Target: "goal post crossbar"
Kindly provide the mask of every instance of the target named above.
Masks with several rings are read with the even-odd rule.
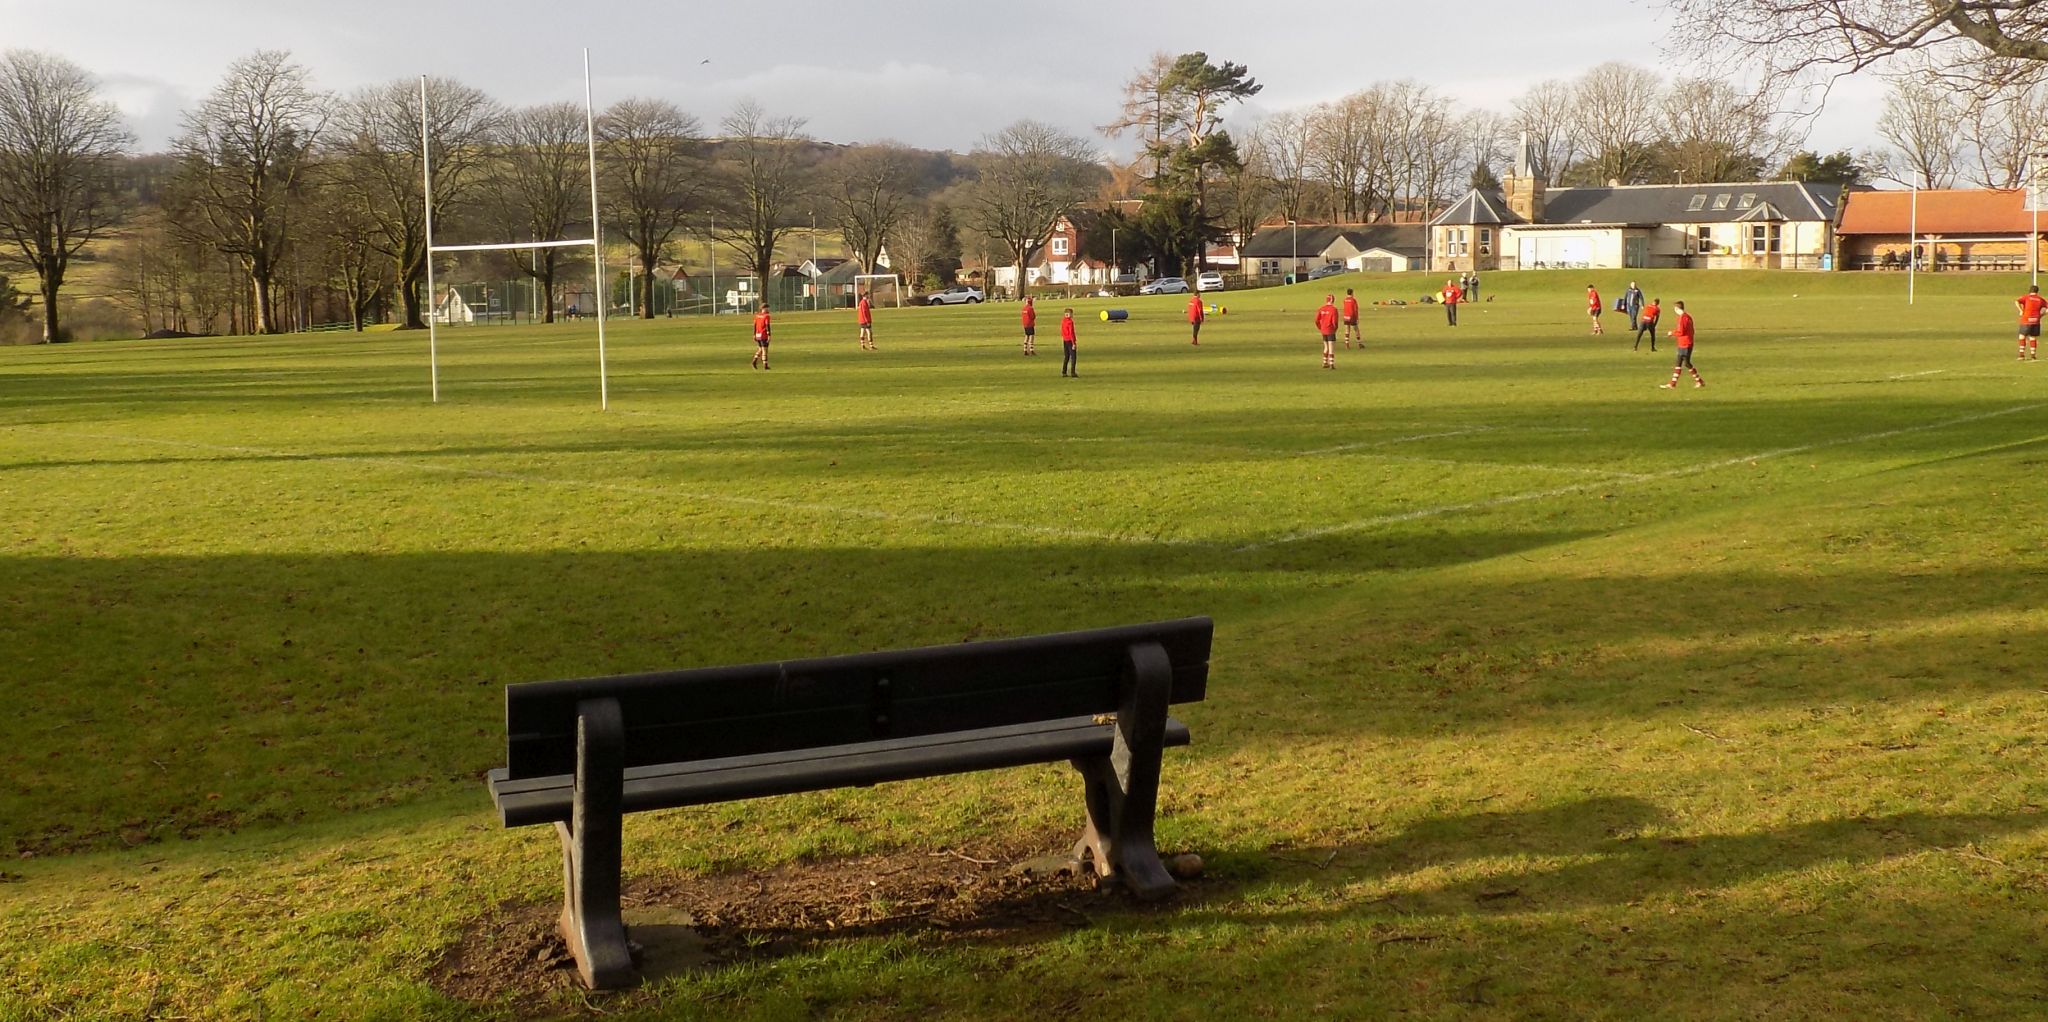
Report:
[[[435,253],[450,252],[512,251],[516,250],[584,247],[595,247],[598,243],[596,239],[581,239],[579,240],[568,240],[482,244],[430,245],[428,250]]]
[[[434,253],[497,251],[590,247],[593,260],[593,284],[599,298],[595,304],[601,409],[609,410],[609,392],[606,350],[606,294],[598,188],[597,155],[589,50],[583,49],[586,133],[589,167],[592,238],[483,244],[437,245],[434,241],[432,170],[428,76],[420,76],[420,135],[423,184],[429,353],[432,401],[439,402],[437,323],[439,319],[438,297],[435,293],[433,258]]]

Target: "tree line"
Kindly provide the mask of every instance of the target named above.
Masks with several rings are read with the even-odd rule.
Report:
[[[1101,133],[1138,142],[1134,159],[1107,159],[1091,139],[1027,119],[985,136],[965,155],[882,142],[839,146],[812,139],[803,121],[744,101],[710,128],[669,100],[632,96],[594,117],[600,203],[593,226],[585,110],[571,102],[511,108],[452,78],[403,79],[342,94],[326,93],[286,51],[260,51],[239,60],[185,116],[168,153],[136,155],[134,138],[89,73],[61,57],[21,49],[0,54],[0,275],[0,318],[36,309],[45,341],[65,337],[59,297],[77,262],[109,253],[111,287],[147,330],[268,332],[318,321],[424,323],[428,216],[441,242],[541,240],[602,235],[631,254],[634,312],[652,317],[659,269],[680,267],[679,241],[706,237],[765,282],[785,241],[811,224],[837,235],[866,272],[883,258],[913,283],[946,283],[963,263],[1014,266],[1020,282],[1061,217],[1084,223],[1083,257],[1170,274],[1203,264],[1209,244],[1277,222],[1423,221],[1471,187],[1497,187],[1526,138],[1532,170],[1553,186],[1788,179],[2015,186],[2048,118],[2048,92],[2029,38],[1975,37],[2048,12],[2035,0],[2018,0],[2004,20],[1915,33],[1912,21],[1859,24],[1806,0],[1665,0],[1677,13],[1697,15],[1692,42],[1727,55],[1759,53],[1772,71],[1756,89],[1707,75],[1671,78],[1623,61],[1533,86],[1499,110],[1468,108],[1423,82],[1378,82],[1326,103],[1242,116],[1262,87],[1246,67],[1200,53],[1156,54],[1131,75],[1118,115]],[[1893,59],[1894,86],[1875,132],[1885,146],[1826,154],[1802,151],[1788,68],[1862,67]],[[471,269],[529,277],[552,300],[564,271],[564,249],[475,257]],[[1774,42],[1759,26],[1774,19],[1832,18],[1829,31],[1866,33],[1832,52],[1810,35]],[[422,187],[422,155],[432,153],[433,182]]]

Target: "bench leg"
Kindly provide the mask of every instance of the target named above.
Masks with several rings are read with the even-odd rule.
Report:
[[[1072,761],[1084,779],[1088,823],[1075,849],[1075,857],[1092,862],[1099,877],[1117,875],[1140,899],[1155,900],[1173,892],[1177,886],[1156,854],[1153,832],[1171,679],[1171,664],[1161,644],[1145,643],[1131,647],[1124,680],[1123,700],[1118,714],[1113,749],[1109,756]]]
[[[578,706],[578,757],[572,823],[555,825],[562,845],[565,879],[565,903],[558,928],[586,985],[592,989],[615,989],[633,986],[639,980],[631,959],[620,908],[622,832],[623,726],[619,707],[615,699],[587,700]]]

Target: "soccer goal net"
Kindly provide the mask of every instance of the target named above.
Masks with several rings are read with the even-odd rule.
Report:
[[[853,277],[857,293],[867,293],[875,304],[889,303],[900,308],[903,303],[904,294],[900,274],[863,274]]]

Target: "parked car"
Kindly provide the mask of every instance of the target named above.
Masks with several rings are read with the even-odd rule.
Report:
[[[984,301],[984,293],[980,288],[964,285],[958,285],[936,292],[925,295],[925,305],[976,304]]]
[[[1188,293],[1191,289],[1186,280],[1180,277],[1160,277],[1140,287],[1138,292],[1143,295]]]
[[[1325,278],[1339,275],[1349,272],[1348,268],[1344,265],[1339,263],[1330,263],[1309,272],[1306,279],[1310,281],[1320,280]]]
[[[1196,289],[1201,291],[1225,290],[1226,284],[1221,272],[1216,271],[1204,271],[1198,275],[1195,284]]]

